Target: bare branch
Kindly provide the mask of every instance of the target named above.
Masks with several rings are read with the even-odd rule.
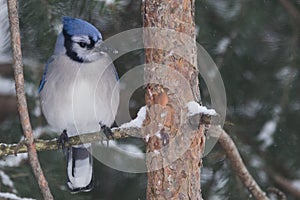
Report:
[[[286,191],[287,191],[291,194],[298,199],[300,199],[300,190],[294,186],[291,182],[291,181],[286,178],[279,175],[274,175],[273,177],[272,175],[273,180],[283,189]]]
[[[29,158],[30,163],[36,179],[40,188],[44,199],[53,199],[53,197],[48,186],[48,184],[45,178],[42,170],[39,163],[34,143],[32,131],[28,111],[26,99],[24,88],[24,81],[23,68],[21,46],[19,26],[18,7],[17,0],[7,0],[9,21],[10,23],[11,38],[13,54],[13,64],[15,80],[16,88],[16,93],[18,105],[18,109],[22,127],[24,135],[26,139],[26,144],[28,152]]]
[[[300,24],[300,15],[299,11],[295,8],[289,0],[280,0],[280,2],[282,5],[287,11],[290,16],[299,24]]]
[[[267,190],[268,194],[274,194],[279,198],[277,199],[283,200],[287,200],[286,196],[282,191],[277,188],[273,187],[269,187]]]
[[[225,151],[225,152],[231,163],[232,167],[244,185],[251,193],[257,200],[269,200],[269,199],[256,182],[249,172],[244,164],[236,146],[233,141],[230,137],[221,127],[217,126],[212,126],[211,129],[214,135],[213,136],[219,138],[218,142],[219,142]]]
[[[98,133],[93,133],[85,134],[78,136],[74,136],[69,138],[69,142],[65,144],[66,147],[76,145],[87,143],[97,142],[103,141],[104,137],[105,137],[103,133],[101,132],[96,132]],[[18,144],[8,144],[0,143],[0,156],[14,155],[19,153],[23,153],[27,152],[27,150],[25,142],[21,142]],[[36,151],[55,150],[59,149],[58,148],[58,142],[56,138],[54,139],[48,140],[34,139],[34,144],[36,148]],[[128,128],[124,129],[116,128],[112,130],[113,132],[114,139],[118,139],[125,138],[132,136],[134,136],[139,137],[140,133],[140,128]]]

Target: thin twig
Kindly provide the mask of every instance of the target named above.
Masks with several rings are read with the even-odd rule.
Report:
[[[76,145],[87,143],[98,142],[103,141],[104,137],[105,137],[103,133],[102,132],[98,132],[96,133],[82,134],[84,135],[70,137],[68,142],[65,145],[66,147]],[[24,142],[20,142],[19,144],[8,144],[0,143],[0,156],[14,155],[20,153],[24,153],[28,151]],[[34,143],[37,151],[53,150],[57,150],[58,148],[58,142],[56,138],[54,139],[48,140],[34,139]],[[140,133],[140,128],[128,128],[124,129],[116,128],[112,130],[114,139],[118,139],[125,138],[132,136],[134,136],[139,137]]]
[[[11,38],[13,54],[13,64],[15,80],[17,101],[18,103],[18,109],[22,127],[24,135],[26,139],[26,144],[28,152],[29,161],[41,191],[44,199],[50,200],[54,198],[53,197],[48,186],[48,184],[45,178],[38,159],[34,143],[33,135],[29,117],[26,99],[24,88],[24,81],[23,68],[21,47],[20,34],[19,28],[18,5],[17,0],[7,0],[8,9],[8,13],[10,25]]]
[[[268,193],[270,194],[274,194],[279,198],[277,199],[283,200],[287,200],[287,198],[285,194],[280,190],[277,188],[273,187],[269,187],[267,190]]]
[[[299,12],[293,5],[289,0],[279,0],[282,5],[287,11],[290,16],[292,16],[297,23],[300,24],[300,14]]]
[[[296,187],[293,184],[291,180],[289,180],[286,178],[277,174],[273,175],[272,177],[275,183],[279,185],[282,189],[288,192],[292,195],[297,199],[300,199],[300,190]]]
[[[213,135],[211,136],[217,137],[219,138],[218,142],[220,143],[231,163],[232,167],[244,185],[251,193],[254,197],[255,199],[260,200],[269,200],[269,199],[256,182],[249,172],[244,164],[236,146],[233,141],[230,137],[221,127],[217,126],[212,126],[211,128]]]

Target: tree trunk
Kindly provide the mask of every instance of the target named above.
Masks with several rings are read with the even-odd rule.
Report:
[[[195,101],[200,103],[200,97],[198,85],[198,77],[195,32],[194,12],[195,4],[194,0],[145,0],[143,5],[144,23],[144,39],[146,60],[145,73],[145,80],[147,84],[145,99],[147,107],[147,116],[144,123],[143,132],[145,134],[147,145],[146,149],[147,153],[146,159],[148,171],[148,176],[147,199],[202,199],[200,184],[200,169],[202,165],[202,155],[204,148],[205,141],[204,130],[204,125],[199,124],[196,129],[191,127],[188,118],[186,105],[190,101]]]

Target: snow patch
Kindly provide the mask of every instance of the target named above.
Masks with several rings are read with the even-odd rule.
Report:
[[[148,142],[150,138],[150,134],[147,134],[145,138],[145,141]]]
[[[207,107],[203,106],[202,106],[196,102],[195,101],[191,101],[187,104],[188,110],[188,116],[194,116],[192,115],[201,114],[199,113],[206,115],[216,116],[217,114],[215,110],[213,109],[208,109]]]
[[[4,198],[3,199],[19,200],[33,200],[35,199],[29,198],[23,198],[19,197],[12,193],[6,193],[0,192],[0,199]]]
[[[146,106],[142,106],[137,114],[137,117],[133,120],[130,121],[130,122],[122,124],[120,127],[121,128],[129,128],[134,127],[141,128],[144,120],[145,120],[146,116]]]
[[[0,94],[3,95],[15,95],[15,84],[13,80],[12,79],[4,78],[0,76],[0,86],[1,84],[0,90]]]
[[[35,104],[35,108],[33,109],[32,114],[37,117],[41,116],[42,114],[40,103],[38,102],[41,102],[37,100]]]
[[[8,14],[7,5],[6,1],[0,1],[0,63],[10,63],[11,61],[11,57],[8,53],[7,51],[10,47],[10,36],[9,27]]]
[[[135,158],[144,159],[145,157],[144,153],[135,145],[131,144],[119,144],[115,141],[109,141],[109,148],[115,149],[115,150],[126,154],[127,155]]]
[[[294,180],[293,182],[292,180],[292,185],[296,188],[298,189],[296,190],[300,190],[300,180]]]
[[[0,166],[3,167],[15,167],[20,165],[20,164],[23,160],[28,158],[28,157],[27,153],[23,153],[16,155],[17,156],[12,155],[5,157],[5,160],[0,160]]]
[[[285,85],[287,84],[296,78],[298,74],[298,70],[292,67],[288,66],[285,66],[283,67],[277,72],[275,76],[277,80],[278,79],[281,83],[281,84]]]
[[[47,126],[43,126],[45,127],[36,127],[33,131],[34,138],[38,138],[43,134],[49,132],[50,132],[50,128]]]
[[[155,134],[156,137],[160,139],[161,139],[161,135],[160,131],[157,131]]]
[[[164,116],[165,118],[167,114],[168,113],[165,112],[161,113],[161,115],[162,119]]]
[[[0,170],[0,177],[2,181],[3,185],[5,185],[14,190],[12,191],[15,193],[17,192],[14,186],[14,184],[8,175],[4,172]]]
[[[116,1],[114,0],[98,0],[99,2],[103,2],[107,5],[112,5],[116,3]]]
[[[161,153],[159,151],[155,149],[153,152],[153,153],[157,155]]]
[[[15,83],[13,79],[5,78],[0,76],[0,86],[1,84],[0,90],[0,94],[3,95],[15,95]],[[35,85],[31,83],[26,82],[25,85],[25,92],[30,96],[38,96],[38,91],[36,85]]]
[[[0,160],[0,167],[14,167],[19,166],[22,161],[28,158],[28,154],[26,153],[19,153],[21,154],[14,155],[10,155],[6,157],[2,160]],[[45,133],[49,132],[50,128],[47,126],[43,127],[38,127],[33,130],[33,134],[34,138],[38,138],[44,133]],[[21,141],[25,140],[24,139],[24,136],[22,136],[20,140]]]
[[[270,120],[265,123],[258,136],[258,140],[263,142],[263,143],[261,147],[262,149],[266,149],[268,147],[273,144],[274,139],[273,138],[273,134],[275,133],[277,125],[277,121],[275,120]]]
[[[215,51],[217,52],[215,53],[221,54],[225,53],[231,41],[230,38],[226,37],[223,38],[219,41]]]

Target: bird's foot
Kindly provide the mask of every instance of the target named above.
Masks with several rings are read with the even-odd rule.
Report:
[[[65,149],[65,144],[69,142],[69,138],[67,134],[67,130],[63,130],[63,131],[60,136],[59,136],[57,140],[58,148],[59,150],[60,148],[61,146],[61,148],[65,153],[66,147]]]
[[[114,139],[112,130],[111,129],[111,128],[105,125],[100,122],[99,124],[100,124],[101,129],[105,135],[107,140],[107,146],[109,146],[109,140],[113,140]]]

